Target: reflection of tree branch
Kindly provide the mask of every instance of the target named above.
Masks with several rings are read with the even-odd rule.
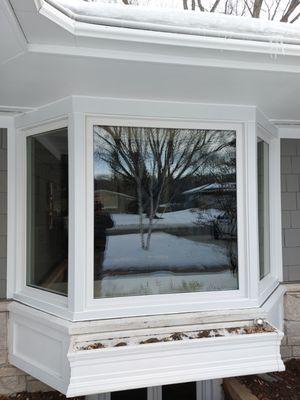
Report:
[[[154,220],[156,219],[162,196],[164,196],[166,202],[170,202],[177,194],[178,190],[181,186],[180,182],[189,180],[195,176],[199,178],[218,157],[222,157],[224,149],[232,147],[233,137],[233,131],[197,130],[193,131],[176,129],[125,127],[109,127],[105,126],[95,128],[96,139],[95,156],[106,163],[114,174],[133,184],[136,190],[141,245],[143,249],[149,249]],[[148,226],[145,227],[144,212],[148,218]],[[146,243],[144,236],[147,231]]]

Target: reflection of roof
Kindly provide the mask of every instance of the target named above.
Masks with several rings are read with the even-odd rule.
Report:
[[[203,185],[189,190],[183,192],[182,194],[186,195],[198,193],[206,193],[220,191],[235,191],[236,189],[236,183],[234,182],[228,182],[224,183],[215,183]]]
[[[128,199],[134,200],[135,198],[135,197],[122,193],[108,190],[104,189],[99,189],[94,191],[95,195],[103,193],[106,193],[111,194],[117,196],[124,197]]]

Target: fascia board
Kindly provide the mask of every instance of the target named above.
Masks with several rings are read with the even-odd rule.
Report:
[[[298,56],[300,55],[300,49],[298,45],[300,41],[294,40],[295,44],[285,43],[278,43],[270,38],[262,36],[237,33],[234,39],[228,37],[227,32],[217,32],[214,37],[212,31],[203,31],[201,35],[196,35],[163,31],[157,31],[142,29],[134,29],[123,27],[114,26],[114,21],[105,20],[106,25],[98,25],[96,16],[90,18],[78,15],[62,6],[57,5],[51,0],[35,0],[38,4],[38,11],[60,26],[77,36],[95,38],[158,44],[177,46],[208,48],[223,50],[230,50],[244,52],[255,52],[274,55],[279,54]]]

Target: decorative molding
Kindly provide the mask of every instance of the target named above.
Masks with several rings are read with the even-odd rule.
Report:
[[[140,344],[92,350],[78,350],[77,343],[83,343],[87,338],[83,331],[80,335],[70,335],[70,326],[75,324],[13,302],[10,306],[10,316],[9,320],[10,340],[9,358],[11,363],[68,396],[90,395],[114,391],[169,384],[208,380],[234,376],[283,370],[284,368],[280,354],[280,343],[284,333],[277,330],[270,333],[236,335],[147,344]],[[139,335],[136,331],[121,331],[117,332],[106,332],[105,337],[109,338],[118,333],[120,339],[125,335],[135,337]],[[147,331],[149,336],[162,331],[158,328]],[[91,322],[86,322],[86,329]],[[222,328],[222,323],[215,326]],[[95,334],[94,339],[100,338]],[[144,336],[144,330],[140,330]],[[89,340],[93,339],[89,334]]]

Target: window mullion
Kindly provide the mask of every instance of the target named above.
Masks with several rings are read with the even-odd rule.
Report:
[[[84,311],[85,303],[86,255],[86,241],[85,237],[86,227],[86,207],[85,184],[85,121],[83,113],[74,113],[69,115],[69,169],[70,173],[69,178],[69,267],[69,310],[74,313]]]

